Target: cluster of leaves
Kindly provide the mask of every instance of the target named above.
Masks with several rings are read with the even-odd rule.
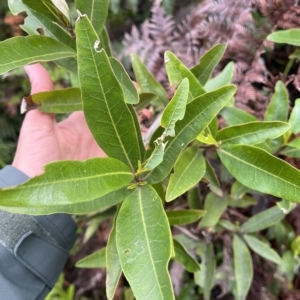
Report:
[[[91,159],[83,162],[71,161],[55,162],[45,166],[45,173],[17,187],[0,190],[0,208],[11,212],[35,215],[57,213],[83,214],[97,212],[117,206],[113,213],[114,219],[107,246],[79,262],[78,267],[105,267],[107,272],[106,287],[107,299],[113,299],[120,277],[124,274],[136,299],[175,299],[168,267],[170,260],[181,262],[188,273],[194,273],[194,282],[187,288],[204,295],[204,299],[210,299],[211,288],[219,284],[220,276],[228,278],[233,296],[239,300],[246,299],[253,277],[253,263],[249,249],[278,266],[278,272],[288,273],[286,265],[300,264],[291,251],[284,253],[282,257],[272,249],[259,232],[280,223],[288,212],[294,208],[293,201],[298,203],[300,172],[285,161],[276,157],[277,153],[294,157],[300,152],[298,139],[294,137],[300,132],[299,100],[290,115],[288,94],[283,82],[277,81],[276,89],[262,122],[258,121],[254,116],[234,107],[234,96],[236,89],[230,82],[233,74],[233,66],[230,62],[220,75],[210,79],[212,73],[224,53],[226,46],[221,44],[215,46],[201,57],[200,62],[190,70],[170,51],[164,52],[164,61],[169,82],[175,92],[172,99],[168,102],[166,91],[149,72],[138,56],[132,54],[132,65],[139,87],[138,91],[120,62],[112,56],[104,24],[108,13],[109,1],[99,0],[91,1],[75,0],[79,15],[73,30],[68,9],[65,0],[53,1],[13,0],[8,2],[13,13],[26,12],[28,16],[23,27],[30,36],[10,39],[0,43],[0,73],[35,62],[54,61],[78,76],[79,87],[40,93],[25,99],[24,106],[58,114],[83,110],[88,125],[96,141],[109,157]],[[255,203],[258,195],[272,195],[282,200],[272,207],[243,221],[226,216],[227,207],[246,207]],[[161,116],[149,132],[154,132],[142,138],[136,113],[150,103],[161,110]],[[214,245],[215,234],[221,232],[232,240],[233,266],[223,256],[223,264],[218,264]],[[199,196],[195,185],[208,184],[209,191]],[[196,224],[196,234],[184,231],[186,224]],[[218,115],[227,122],[223,129],[218,128]],[[182,230],[186,235],[172,234],[171,228]],[[295,254],[300,250],[296,239],[293,245]],[[290,37],[291,32],[284,32],[284,38]],[[187,196],[188,201],[184,205],[180,204]],[[193,237],[193,244],[188,240],[188,236]],[[39,34],[40,27],[44,34]]]

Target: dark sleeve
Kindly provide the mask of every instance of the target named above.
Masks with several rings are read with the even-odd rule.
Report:
[[[50,291],[54,285],[68,257],[68,254],[74,243],[76,238],[76,225],[71,216],[63,214],[56,214],[45,216],[34,217],[25,215],[8,213],[0,210],[0,300],[42,300]],[[18,170],[9,165],[0,171],[0,188],[10,187],[23,183],[28,180],[27,176]]]

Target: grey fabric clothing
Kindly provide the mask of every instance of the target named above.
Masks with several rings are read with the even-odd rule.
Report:
[[[0,210],[0,300],[42,300],[52,288],[56,281],[67,259],[69,250],[71,249],[75,241],[76,225],[71,216],[63,214],[55,214],[47,216],[41,216],[35,217],[8,213]],[[6,166],[0,173],[0,188],[10,187],[23,183],[28,180],[27,176],[18,170],[10,166]]]

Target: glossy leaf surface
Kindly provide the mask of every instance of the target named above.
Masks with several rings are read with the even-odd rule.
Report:
[[[130,167],[133,172],[137,169],[138,160],[141,160],[141,154],[144,150],[141,147],[142,142],[140,130],[136,131],[136,126],[134,117],[124,101],[123,92],[114,74],[105,51],[97,49],[98,41],[97,35],[87,17],[82,16],[76,23],[77,40],[79,75],[79,79],[81,86],[84,112],[87,123],[95,139],[99,145],[108,156],[116,158],[124,162]]]
[[[111,158],[95,158],[84,162],[72,161],[67,161],[55,162],[45,166],[45,174],[35,177],[24,184],[11,189],[6,189],[0,190],[0,208],[12,212],[36,214],[48,214],[58,212],[72,211],[73,204],[75,210],[81,207],[83,211],[91,208],[89,202],[121,188],[129,184],[133,178],[133,175],[128,167],[119,161]]]
[[[26,109],[24,106],[24,111],[30,110],[31,107],[36,107],[40,111],[48,113],[54,113],[58,114],[63,113],[70,113],[76,111],[82,111],[82,105],[81,92],[79,88],[68,88],[64,89],[38,93],[24,98]]]
[[[76,267],[81,268],[105,268],[106,266],[106,248],[103,248],[87,256],[80,260],[76,263]]]
[[[281,159],[275,157],[261,149],[245,145],[239,145],[235,146],[230,146],[218,150],[219,156],[222,162],[231,174],[239,181],[248,188],[279,197],[291,201],[299,202],[300,185],[299,187],[300,179],[300,172],[296,169]]]
[[[262,241],[255,237],[250,235],[244,235],[243,237],[248,245],[254,252],[268,260],[269,260],[277,264],[282,264],[282,261],[280,257],[275,250],[272,249],[267,243]]]
[[[248,233],[254,233],[272,226],[281,221],[285,216],[285,215],[279,207],[275,206],[273,207],[268,209],[253,216],[244,223],[240,227],[243,232]]]
[[[206,212],[205,216],[204,216],[199,224],[200,227],[211,227],[215,226],[218,222],[223,213],[226,209],[228,204],[228,199],[224,197],[220,197],[213,193],[209,193],[206,198],[205,200],[204,209]]]
[[[109,4],[110,0],[88,0],[90,1],[82,0],[77,0],[75,1],[76,5],[76,9],[80,11],[81,14],[86,14],[91,22],[94,28],[98,35],[100,35],[104,27],[108,13]]]
[[[253,264],[250,252],[244,241],[238,236],[234,234],[233,241],[233,253],[234,269],[235,277],[237,288],[237,300],[245,300],[249,291],[252,282],[253,276]]]
[[[211,75],[214,69],[218,64],[224,53],[226,48],[226,44],[217,44],[212,48],[205,53],[200,59],[200,63],[192,68],[191,71],[199,81],[200,82],[202,86],[206,84],[207,81]],[[229,82],[225,84],[224,85],[231,83]]]
[[[188,79],[185,78],[179,86],[175,93],[173,97],[163,112],[161,120],[161,126],[165,128],[165,132],[164,135],[167,136],[175,136],[175,124],[178,120],[182,120],[184,116],[185,112],[188,95],[189,87],[189,83]]]
[[[188,272],[192,273],[196,272],[200,270],[200,266],[199,264],[187,251],[177,240],[173,240],[174,244],[175,255],[173,259],[181,263],[185,268]]]
[[[160,165],[147,175],[147,180],[152,183],[156,183],[161,181],[168,175],[176,161],[180,153],[184,150],[186,146],[198,136],[217,114],[226,104],[235,92],[235,87],[231,86],[227,86],[207,94],[200,96],[187,105],[184,118],[176,123],[175,127],[176,137],[169,137],[166,139],[167,143],[165,151],[164,160]]]
[[[283,135],[284,133],[290,129],[290,124],[283,122],[253,122],[251,123],[247,123],[245,124],[228,127],[221,130],[217,133],[216,139],[221,142],[222,145],[227,144],[239,144],[252,145],[261,143],[268,139],[274,139],[278,137]]]
[[[204,89],[200,83],[191,71],[185,66],[182,63],[174,54],[166,50],[165,55],[165,63],[170,85],[177,88],[184,78],[187,78],[189,81],[189,91],[187,103],[191,102],[194,99],[206,93]]]
[[[198,220],[206,214],[206,211],[200,210],[191,209],[189,210],[177,210],[167,211],[166,214],[168,218],[170,225],[183,225],[192,223]]]
[[[121,63],[115,58],[111,57],[109,60],[112,68],[117,79],[119,83],[120,84],[124,94],[124,99],[126,103],[131,104],[136,104],[139,102],[139,98],[137,90],[134,85],[132,81]]]
[[[0,68],[0,74],[3,74],[15,68],[24,66],[35,62],[50,61],[56,60],[62,58],[75,56],[76,52],[69,47],[59,42],[48,37],[35,35],[34,36],[22,37],[17,37],[13,38],[0,42],[1,51]],[[22,45],[22,48],[19,46]]]
[[[206,168],[205,160],[201,151],[196,147],[190,147],[183,152],[179,157],[174,167],[174,171],[171,175],[166,194],[166,201],[168,202],[175,199],[181,195],[192,187],[200,181],[205,174]]]
[[[147,300],[158,299],[170,300],[174,299],[170,277],[167,268],[172,252],[172,245],[171,234],[167,218],[162,205],[162,202],[155,190],[151,186],[147,185],[141,187],[137,187],[132,194],[123,202],[118,215],[116,223],[117,247],[123,272],[130,285],[137,300]]]

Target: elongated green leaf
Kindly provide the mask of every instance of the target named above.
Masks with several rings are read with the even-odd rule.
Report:
[[[294,28],[293,29],[283,30],[274,32],[269,35],[268,35],[267,39],[270,41],[272,41],[278,43],[283,43],[292,45],[296,46],[300,46],[300,29]]]
[[[279,197],[290,201],[299,202],[299,198],[300,188],[299,184],[300,180],[300,172],[296,169],[284,161],[271,155],[263,150],[251,146],[243,145],[238,145],[236,146],[230,146],[218,150],[219,157],[224,165],[235,178],[248,188]]]
[[[208,80],[204,87],[204,89],[208,92],[212,91],[226,85],[229,85],[232,81],[232,79],[234,71],[234,64],[235,63],[231,62],[226,65],[226,66],[222,71],[220,74],[213,78]]]
[[[77,0],[75,1],[77,10],[79,10],[81,14],[86,14],[91,22],[94,28],[98,35],[101,33],[104,27],[108,13],[109,4],[109,0],[88,0],[90,1],[82,0]]]
[[[136,131],[136,129],[134,117],[124,101],[123,92],[113,72],[105,51],[98,51],[97,47],[98,43],[97,35],[86,16],[81,16],[76,23],[77,40],[79,75],[79,80],[81,85],[84,113],[90,129],[95,139],[107,155],[118,159],[124,162],[134,171],[137,169],[138,160],[142,161],[141,156],[144,150],[140,147],[142,142],[140,130]]]
[[[199,81],[204,86],[211,75],[214,69],[218,64],[224,53],[226,48],[226,44],[217,44],[212,48],[205,53],[200,59],[200,63],[192,68],[191,71]],[[231,83],[229,82],[225,84],[224,85]]]
[[[253,216],[240,227],[243,232],[248,233],[254,233],[272,226],[281,221],[285,216],[285,215],[279,207],[275,206],[273,207],[268,209]]]
[[[167,137],[167,141],[168,143],[165,150],[164,159],[160,165],[147,175],[147,180],[152,183],[160,182],[168,175],[176,161],[180,153],[184,150],[186,146],[198,136],[217,114],[226,104],[235,92],[235,87],[231,86],[227,86],[212,92],[203,95],[197,98],[187,105],[184,118],[176,123],[175,127],[176,137]]]
[[[282,264],[282,261],[280,257],[275,250],[274,250],[265,242],[264,242],[253,236],[245,234],[243,237],[248,245],[254,252],[268,260],[280,265]]]
[[[223,118],[225,119],[226,123],[230,126],[240,125],[246,123],[255,122],[259,120],[252,115],[242,110],[235,107],[226,107],[222,109],[220,113]]]
[[[39,1],[31,0],[22,0],[23,3],[32,10],[35,11],[44,16],[53,22],[57,22],[61,25],[66,27],[69,26],[70,22],[69,18],[65,16],[62,12],[54,3],[54,1],[50,0],[43,0]]]
[[[245,300],[250,288],[252,282],[253,276],[253,264],[250,252],[248,248],[242,239],[238,236],[234,234],[233,241],[233,251],[234,269],[237,288],[237,300]]]
[[[168,202],[176,198],[181,195],[192,187],[200,181],[204,175],[206,170],[205,167],[206,167],[205,160],[201,151],[196,147],[190,147],[181,154],[178,159],[174,167],[174,173],[171,175],[169,183],[166,194],[166,201]]]
[[[193,223],[198,220],[206,214],[206,211],[200,210],[191,209],[189,210],[178,210],[168,211],[166,212],[170,225],[181,225]]]
[[[234,200],[238,200],[242,198],[249,190],[250,189],[246,187],[238,181],[237,181],[232,185],[231,190],[231,198]]]
[[[201,270],[195,273],[195,280],[197,284],[203,288],[204,292],[204,298],[205,300],[209,300],[210,298],[210,292],[213,285],[214,274],[215,272],[216,266],[216,262],[213,245],[211,242],[207,243],[203,241],[201,241],[197,249],[196,248],[196,252],[201,258],[201,262],[200,266]]]
[[[106,28],[104,27],[99,37],[100,37],[101,45],[104,49],[107,55],[110,57],[112,56],[111,45],[110,39]]]
[[[48,113],[57,113],[55,114],[64,113],[70,113],[76,111],[81,111],[82,109],[81,91],[77,88],[67,88],[69,89],[58,90],[47,92],[43,92],[32,95],[24,98],[24,102],[22,103],[23,107],[22,106],[23,112],[29,110],[36,107],[40,111]]]
[[[288,117],[289,105],[289,99],[287,90],[283,82],[281,81],[277,81],[275,88],[275,92],[272,97],[268,107],[267,108],[264,119],[266,121],[281,121],[286,122]]]
[[[205,216],[204,216],[199,224],[200,227],[212,227],[216,225],[219,221],[219,220],[223,213],[226,209],[228,204],[228,199],[223,197],[220,197],[213,193],[209,193],[206,198],[205,200],[204,209],[206,212]]]
[[[120,278],[122,273],[122,270],[117,249],[116,238],[116,220],[118,215],[118,211],[117,213],[114,220],[114,224],[112,229],[107,243],[106,252],[106,291],[107,298],[110,300],[114,298],[114,295]]]
[[[166,96],[166,92],[165,90],[150,73],[137,55],[133,54],[131,54],[132,65],[135,76],[141,92],[144,93],[151,93],[156,94],[159,98],[160,104],[165,105],[163,106],[167,105],[168,101]]]
[[[105,247],[85,257],[77,262],[75,266],[79,268],[105,268],[106,266],[106,247]]]
[[[281,151],[280,152],[281,155],[284,155],[288,157],[295,158],[300,158],[300,149],[297,147],[292,147],[288,146],[286,147]]]
[[[163,208],[161,200],[155,191],[151,186],[148,185],[136,188],[132,195],[127,198],[123,203],[121,207],[116,221],[117,247],[121,264],[124,274],[130,285],[137,300],[162,300],[173,300],[174,296],[170,279],[167,268],[172,252],[172,245],[171,234],[167,218]]]
[[[3,74],[10,70],[15,69],[13,68],[24,66],[31,63],[45,61],[50,61],[62,58],[75,56],[76,52],[72,49],[65,45],[48,37],[42,36],[30,36],[26,37],[17,37],[6,40],[0,43],[1,52],[0,65],[0,74]]]
[[[216,138],[222,145],[229,144],[244,144],[249,145],[258,144],[263,142],[268,139],[274,139],[278,137],[283,135],[284,133],[290,129],[290,124],[283,122],[251,122],[253,123],[248,123],[240,125],[231,126],[223,129],[218,132]]]
[[[126,103],[131,104],[136,104],[139,102],[139,98],[137,90],[123,66],[116,58],[111,57],[110,59],[110,63],[115,75],[118,80],[119,84],[120,84],[124,94],[124,99]]]
[[[41,211],[46,214],[58,212],[61,206],[71,207],[72,203],[77,204],[87,202],[93,200],[97,197],[103,196],[115,190],[117,190],[129,184],[133,178],[133,175],[128,167],[119,161],[111,158],[95,158],[84,162],[72,161],[67,161],[55,162],[45,166],[45,174],[41,175],[30,180],[22,185],[12,188],[0,190],[0,208],[6,210],[13,212],[19,212],[26,211],[35,214],[40,214]]]
[[[165,132],[164,135],[167,136],[175,136],[175,124],[178,120],[182,120],[184,116],[185,112],[188,95],[189,87],[189,82],[187,78],[185,78],[179,86],[175,94],[165,109],[162,115],[161,122],[161,126],[165,128]]]
[[[165,149],[166,144],[163,142],[163,138],[161,137],[156,140],[155,141],[155,147],[150,156],[145,162],[145,163],[143,167],[147,170],[152,170],[162,163]]]
[[[243,198],[239,199],[229,199],[228,205],[232,207],[245,208],[246,208],[252,205],[256,205],[257,204],[257,200],[253,198],[248,196],[244,196]]]
[[[299,133],[300,131],[300,99],[296,99],[298,100],[295,100],[294,108],[293,109],[290,116],[289,121],[288,121],[291,126],[291,132],[295,134]]]
[[[173,240],[174,244],[175,255],[173,259],[181,263],[185,268],[188,272],[192,273],[196,272],[200,270],[200,266],[198,263],[187,251],[177,240]]]
[[[22,12],[26,12],[27,16],[25,20],[24,25],[19,26],[30,35],[35,34],[39,34],[38,29],[42,29],[45,36],[47,36],[55,39],[75,50],[76,46],[75,39],[74,41],[68,32],[67,32],[55,22],[53,22],[52,14],[47,16],[28,6],[24,4],[21,0],[12,0],[8,2],[9,6],[13,14],[18,14]],[[40,2],[41,7],[43,7],[43,11],[48,11],[48,8],[44,4]]]
[[[224,228],[230,231],[231,231],[235,232],[237,229],[235,225],[230,222],[226,220],[221,220],[217,223],[220,225]]]
[[[139,103],[135,106],[135,110],[138,112],[142,110],[142,109],[146,107],[152,102],[156,101],[158,98],[159,97],[155,94],[151,93],[142,93],[140,94],[139,95]]]
[[[211,190],[212,191],[216,194],[221,197],[223,196],[223,192],[220,186],[220,184],[215,172],[210,163],[207,159],[206,161],[206,171],[204,177],[209,183],[208,185]]]
[[[201,207],[201,205],[199,197],[199,188],[197,187],[190,189],[187,194],[187,202],[190,209],[200,209]]]
[[[189,91],[187,103],[204,94],[205,94],[205,91],[200,83],[191,71],[185,66],[182,63],[174,54],[166,50],[165,55],[165,60],[166,68],[168,76],[171,86],[176,87],[178,87],[184,78],[187,78],[189,81]]]

